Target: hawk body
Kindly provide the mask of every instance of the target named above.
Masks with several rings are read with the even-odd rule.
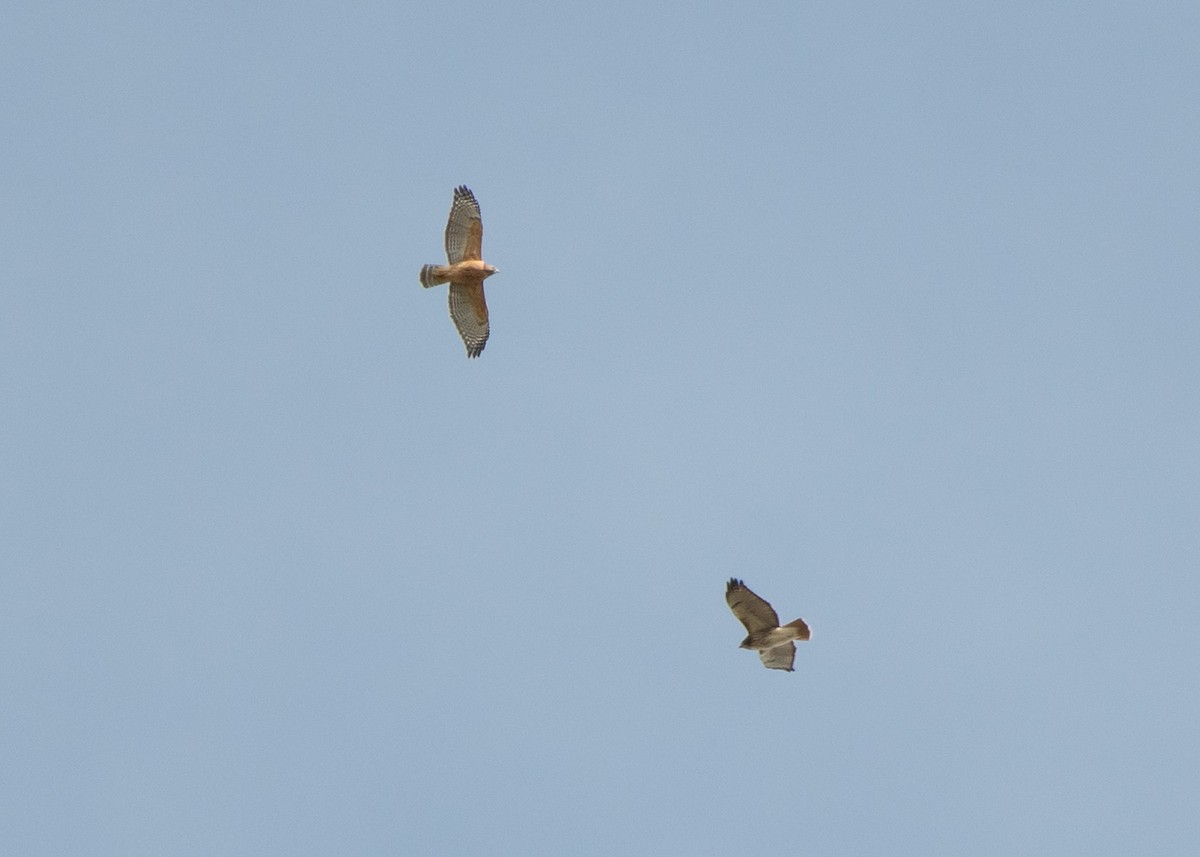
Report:
[[[763,664],[768,668],[794,671],[795,646],[794,641],[807,641],[810,637],[810,630],[803,620],[799,619],[781,626],[776,612],[767,601],[749,590],[741,580],[731,578],[727,585],[726,600],[729,607],[749,633],[739,647],[758,651]]]
[[[483,230],[479,205],[470,189],[460,185],[455,190],[445,234],[445,246],[448,265],[424,265],[420,272],[420,283],[427,288],[449,282],[449,308],[451,317],[463,340],[470,358],[478,357],[484,348],[490,332],[488,311],[482,282],[498,270],[481,259],[481,247]]]

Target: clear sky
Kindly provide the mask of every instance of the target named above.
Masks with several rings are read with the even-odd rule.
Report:
[[[1197,3],[467,3],[9,3],[0,15],[0,514],[0,852],[13,855],[731,855],[1179,855],[1200,851],[1200,59]],[[492,337],[481,359],[469,361],[447,315],[445,290],[419,287],[419,266],[437,261],[454,185],[469,184],[483,207]],[[723,599],[732,575],[814,629],[791,674],[762,669]]]

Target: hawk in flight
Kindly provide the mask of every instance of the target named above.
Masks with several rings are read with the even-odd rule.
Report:
[[[498,271],[491,265],[484,263],[481,257],[482,227],[480,208],[471,190],[464,185],[455,188],[445,235],[445,246],[449,265],[424,265],[420,272],[420,282],[426,288],[449,282],[449,313],[464,342],[469,359],[478,357],[484,348],[489,335],[488,313],[482,281]]]
[[[730,579],[727,585],[726,600],[734,615],[746,628],[748,635],[740,644],[741,648],[757,650],[765,668],[792,671],[796,650],[793,640],[806,641],[810,639],[810,629],[801,618],[780,627],[777,613],[768,602],[748,589],[740,579]]]

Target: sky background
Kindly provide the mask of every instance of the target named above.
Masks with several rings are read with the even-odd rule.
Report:
[[[15,855],[662,855],[1174,855],[1200,852],[1200,87],[1200,5],[1180,3],[614,3],[8,3],[0,17],[0,514],[0,852]],[[437,261],[454,185],[469,184],[483,206],[492,336],[480,360],[469,360],[447,314],[445,291],[420,288],[420,265]],[[732,575],[814,630],[791,674],[763,669],[722,597]]]

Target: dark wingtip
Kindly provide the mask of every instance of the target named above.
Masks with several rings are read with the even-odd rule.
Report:
[[[736,578],[730,578],[727,584],[727,592],[742,588],[744,588],[744,582]]]

